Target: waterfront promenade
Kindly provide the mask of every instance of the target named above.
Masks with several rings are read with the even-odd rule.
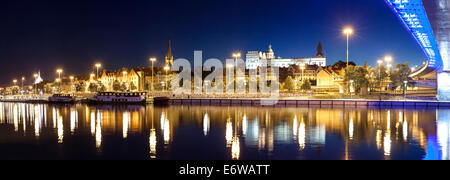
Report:
[[[284,96],[276,99],[265,96],[257,97],[233,97],[229,98],[223,97],[201,97],[175,96],[167,94],[157,94],[162,96],[171,97],[168,104],[173,105],[212,106],[247,106],[270,107],[270,106],[277,107],[407,107],[428,108],[426,107],[450,108],[450,102],[446,101],[428,100],[415,100],[398,97],[384,98],[383,100],[375,99],[366,99],[358,98],[350,99],[349,97],[343,98],[338,98],[334,99],[321,97],[307,96],[296,97]],[[0,98],[0,102],[36,103],[48,103],[48,96],[23,96],[7,97],[5,96]],[[78,96],[76,102],[77,103],[83,103],[83,99],[87,99],[87,96]]]
[[[450,108],[450,102],[432,101],[410,100],[398,101],[389,100],[385,100],[381,101],[375,100],[350,99],[340,100],[311,100],[281,99],[278,100],[274,99],[171,99],[170,102],[171,105],[190,105],[213,106],[257,106],[292,107],[408,107],[415,108],[413,107],[422,108],[432,107],[441,108]],[[269,104],[271,105],[264,105]]]

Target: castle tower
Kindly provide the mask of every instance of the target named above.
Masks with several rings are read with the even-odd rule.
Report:
[[[269,44],[269,48],[267,54],[267,59],[274,59],[275,57],[274,52],[272,48],[272,46],[273,45]]]
[[[171,67],[173,66],[173,63],[174,59],[172,54],[171,45],[171,40],[169,40],[168,45],[168,49],[167,54],[165,58],[165,65]]]

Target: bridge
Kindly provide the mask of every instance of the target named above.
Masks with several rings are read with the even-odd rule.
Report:
[[[438,99],[442,101],[450,101],[450,66],[449,62],[450,48],[450,0],[385,0],[407,29],[420,46],[427,58],[426,64],[416,72],[413,72],[412,76],[416,76],[434,74],[437,80]]]

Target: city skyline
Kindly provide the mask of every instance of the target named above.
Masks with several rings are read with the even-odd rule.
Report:
[[[255,50],[266,50],[270,43],[279,57],[313,57],[316,52],[317,41],[322,41],[329,66],[341,59],[345,61],[345,37],[342,33],[342,27],[351,26],[356,30],[350,41],[350,60],[362,65],[366,60],[371,66],[376,66],[376,60],[388,55],[394,56],[394,63],[410,62],[413,66],[421,64],[426,58],[414,40],[383,1],[368,2],[361,0],[346,0],[342,2],[315,1],[301,2],[287,0],[281,4],[265,1],[249,1],[241,2],[233,1],[209,3],[197,3],[193,5],[179,1],[143,3],[145,2],[121,3],[117,1],[109,3],[100,1],[89,3],[54,2],[43,5],[31,3],[36,6],[22,6],[21,2],[7,2],[7,10],[1,13],[7,17],[21,17],[16,21],[6,20],[2,29],[0,55],[1,65],[11,70],[3,73],[0,82],[2,86],[11,84],[11,79],[29,76],[40,70],[45,79],[52,79],[56,76],[55,69],[61,67],[69,74],[89,74],[92,70],[92,64],[101,62],[105,69],[115,69],[125,67],[149,66],[148,57],[157,57],[157,64],[162,66],[167,49],[167,40],[171,38],[175,58],[186,58],[193,61],[193,50],[203,50],[204,59],[217,58],[224,60],[236,51],[244,52]],[[366,3],[367,11],[358,10]],[[321,3],[330,4],[319,9]],[[165,7],[168,3],[172,7]],[[249,8],[255,10],[247,12]]]

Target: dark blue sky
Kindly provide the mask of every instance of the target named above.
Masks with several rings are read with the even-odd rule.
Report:
[[[375,65],[376,60],[387,54],[393,55],[396,62],[410,62],[414,65],[422,63],[426,59],[418,46],[383,0],[208,0],[35,0],[5,0],[0,7],[0,65],[1,69],[0,84],[9,85],[12,79],[26,76],[30,80],[32,73],[40,69],[46,78],[54,78],[56,67],[63,67],[66,74],[89,73],[93,63],[100,60],[107,69],[125,67],[148,66],[148,56],[156,56],[161,64],[167,48],[168,37],[172,38],[174,58],[186,58],[192,60],[194,50],[204,50],[204,59],[213,58],[226,59],[233,51],[267,50],[268,44],[272,43],[276,56],[287,57],[313,57],[318,40],[322,40],[329,65],[341,59],[345,60],[346,53],[345,38],[341,31],[343,27],[349,25],[354,26],[356,34],[351,37],[351,59],[359,64],[369,61],[369,65]]]

